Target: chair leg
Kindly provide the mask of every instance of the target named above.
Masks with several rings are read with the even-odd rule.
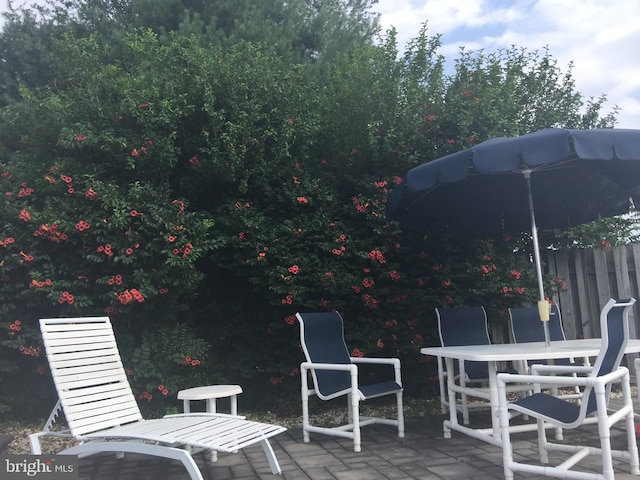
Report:
[[[510,441],[509,422],[509,414],[506,402],[506,393],[504,383],[498,380],[499,399],[500,403],[499,414],[500,429],[503,454],[503,464],[505,480],[514,480],[514,474],[510,467],[513,462],[513,455],[512,446]]]
[[[309,428],[309,394],[308,385],[307,370],[301,368],[301,395],[302,403],[303,425],[303,441],[307,444],[310,440],[308,426]]]
[[[398,436],[403,439],[404,435],[404,422],[403,405],[402,392],[396,392],[397,399],[398,421]]]
[[[538,443],[540,462],[544,464],[549,464],[548,449],[548,440],[547,440],[545,424],[543,420],[537,419],[538,435]]]
[[[630,473],[634,475],[640,475],[640,461],[639,459],[637,441],[635,432],[634,415],[633,411],[630,411],[625,419],[627,434],[627,441],[629,456]]]
[[[610,430],[611,426],[607,412],[607,402],[605,389],[604,385],[596,384],[594,389],[596,398],[598,423],[598,430],[600,439],[601,451],[601,456],[603,476],[606,480],[615,480],[615,475],[613,467],[612,452],[610,437]]]
[[[463,420],[463,424],[467,426],[470,422],[469,415],[468,398],[465,393],[461,393],[461,403]],[[465,374],[461,367],[459,376],[460,382],[460,387],[466,387],[466,381]],[[458,408],[454,404],[453,408]]]
[[[623,382],[623,396],[625,405],[629,405],[629,410],[625,418],[625,425],[627,433],[627,444],[629,455],[629,461],[630,473],[636,475],[640,475],[640,462],[637,444],[635,425],[635,418],[633,406],[633,401],[631,394],[630,382]]]
[[[359,419],[359,395],[358,391],[354,389],[349,396],[350,400],[350,406],[349,410],[351,413],[352,418],[351,422],[353,426],[352,430],[353,434],[354,452],[361,452],[361,439]]]

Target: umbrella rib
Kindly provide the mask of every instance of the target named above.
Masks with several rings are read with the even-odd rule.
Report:
[[[578,158],[572,158],[563,162],[547,163],[532,166],[524,165],[519,169],[495,172],[477,172],[476,170],[472,170],[466,175],[469,176],[499,175],[507,175],[520,174],[524,175],[527,171],[534,175],[537,172],[555,170],[559,170],[566,167],[569,164],[575,162]]]
[[[533,174],[536,172],[559,169],[576,160],[577,159],[571,159],[563,162],[551,164],[543,164],[538,166],[532,167],[527,166],[526,169],[505,171],[501,172],[490,173],[489,175],[506,175],[521,174],[524,176],[527,171]],[[422,194],[407,205],[405,210],[409,210],[417,203],[430,194],[439,187],[443,186],[443,183],[438,183],[431,188],[423,192]],[[476,177],[486,175],[488,173],[477,173],[472,170],[467,175],[467,177]],[[458,182],[450,182],[454,184]],[[464,179],[458,180],[463,181]]]

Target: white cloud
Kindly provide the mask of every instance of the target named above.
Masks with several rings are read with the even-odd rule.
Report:
[[[640,48],[640,2],[624,0],[380,0],[376,8],[382,15],[381,23],[384,29],[394,26],[398,31],[398,39],[401,44],[416,36],[422,23],[427,21],[430,35],[441,34],[443,45],[440,52],[448,58],[456,58],[461,45],[467,50],[493,51],[515,45],[532,51],[547,48],[564,71],[571,61],[577,89],[585,98],[608,94],[608,106],[618,105],[622,110],[619,116],[619,127],[640,128]]]

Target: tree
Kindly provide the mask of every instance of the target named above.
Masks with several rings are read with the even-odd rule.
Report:
[[[379,32],[378,15],[371,12],[371,6],[378,0],[272,0],[268,1],[240,0],[195,1],[169,0],[158,2],[151,0],[48,0],[46,4],[20,8],[6,16],[7,22],[0,44],[5,46],[4,52],[17,64],[10,72],[16,73],[25,68],[46,68],[52,61],[37,48],[37,56],[26,55],[34,45],[42,45],[44,51],[50,51],[51,42],[65,31],[71,31],[77,37],[95,34],[107,44],[116,45],[125,33],[139,32],[150,29],[166,40],[171,31],[195,36],[203,46],[217,45],[227,49],[242,41],[257,43],[264,42],[273,46],[280,56],[290,62],[321,65],[332,61],[339,52],[351,51],[358,46],[371,43]],[[35,77],[42,81],[51,79],[44,70]],[[27,38],[36,35],[37,41]]]

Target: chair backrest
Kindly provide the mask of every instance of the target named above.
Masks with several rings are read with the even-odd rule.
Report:
[[[628,320],[629,312],[636,300],[631,298],[618,300],[610,299],[603,309],[600,318],[602,337],[602,346],[590,376],[603,376],[613,371],[619,367],[629,338],[629,325]],[[583,401],[581,406],[580,419],[596,410],[596,399],[592,387],[586,387],[583,393]],[[606,391],[608,401],[610,390],[610,385]],[[589,400],[584,401],[585,397]]]
[[[128,381],[118,350],[112,326],[108,317],[40,319],[40,324],[46,352],[54,382],[70,431],[76,437],[86,434],[140,420],[142,416]]]
[[[491,344],[488,332],[486,310],[481,306],[476,306],[472,307],[464,307],[436,308],[441,346],[487,345]],[[488,378],[488,367],[486,362],[465,361],[464,365],[465,373],[469,379],[484,379]]]
[[[533,342],[540,342],[545,341],[544,330],[539,314],[537,306],[533,307],[509,308],[510,322],[510,329],[514,343]],[[562,324],[560,312],[557,304],[551,304],[550,315],[548,324],[549,330],[549,337],[551,341],[561,341],[566,339]]]
[[[298,312],[296,316],[300,325],[300,337],[303,350],[307,361],[312,363],[347,364],[351,363],[350,355],[344,340],[344,333],[343,320],[340,314],[336,312],[302,313]],[[340,396],[351,388],[351,377],[349,372],[342,371],[318,370],[312,369],[312,375],[317,395],[321,398],[326,400]]]

